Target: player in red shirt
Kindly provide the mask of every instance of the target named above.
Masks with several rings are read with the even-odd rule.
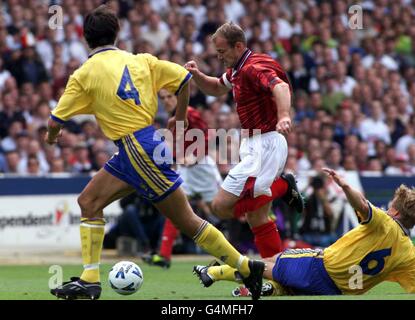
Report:
[[[199,140],[194,135],[193,139],[184,139],[184,145],[183,156],[187,155],[188,161],[183,159],[181,155],[177,155],[182,159],[176,159],[177,164],[177,171],[183,180],[182,186],[186,195],[190,198],[200,198],[196,205],[204,212],[207,219],[212,221],[211,203],[218,191],[222,180],[219,170],[214,160],[208,153],[208,126],[201,116],[200,112],[189,105],[187,111],[187,120],[188,124],[184,132],[184,136],[189,130],[196,129],[203,134],[203,139]],[[174,243],[179,231],[173,224],[170,219],[166,218],[165,224],[163,229],[160,249],[158,254],[143,255],[143,260],[150,265],[156,265],[165,268],[169,268],[171,264],[171,257]],[[159,91],[159,97],[170,116],[174,116],[177,104],[177,97],[172,93],[167,90],[163,89]],[[175,155],[177,148],[173,146],[173,154]],[[192,145],[198,147],[193,150]],[[172,135],[175,141],[176,135]]]
[[[274,222],[269,219],[268,214],[271,207],[271,201],[276,198],[282,198],[299,212],[303,210],[304,205],[303,200],[298,191],[294,177],[290,174],[282,175],[287,157],[287,144],[284,134],[288,134],[292,129],[292,124],[290,116],[291,100],[291,91],[287,75],[278,63],[268,55],[254,53],[248,49],[244,32],[238,25],[231,23],[224,23],[212,37],[219,59],[226,65],[227,71],[219,78],[207,76],[199,70],[195,61],[186,62],[185,68],[193,74],[193,79],[201,90],[207,95],[220,96],[232,90],[242,128],[249,132],[249,137],[243,139],[241,143],[240,152],[241,161],[230,171],[213,202],[212,207],[215,214],[223,219],[240,216],[244,214],[254,234],[255,242],[260,254],[263,258],[273,256],[282,250],[280,237]],[[260,130],[260,134],[255,134],[254,129]]]

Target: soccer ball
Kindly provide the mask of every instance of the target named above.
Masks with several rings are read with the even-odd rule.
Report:
[[[113,266],[110,271],[108,279],[110,287],[116,292],[122,295],[129,295],[134,293],[138,291],[142,285],[144,280],[142,271],[139,266],[132,262],[128,261],[120,261]]]

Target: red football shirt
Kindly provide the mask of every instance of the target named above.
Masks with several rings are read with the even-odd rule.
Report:
[[[207,155],[208,149],[208,125],[203,119],[199,111],[189,106],[187,110],[188,128],[186,129],[185,134],[191,129],[198,129],[204,132],[204,142],[205,146],[204,151],[206,156]],[[186,153],[188,147],[196,141],[197,139],[195,136],[192,141],[185,141],[184,143],[185,151]],[[194,153],[196,156],[196,149]]]
[[[272,90],[276,84],[283,82],[289,83],[288,77],[280,65],[270,55],[253,53],[250,49],[246,50],[234,68],[228,68],[221,78],[219,78],[221,83],[232,90],[237,112],[240,120],[242,129],[260,129],[262,133],[276,130],[276,125],[278,121],[276,102],[272,94]]]

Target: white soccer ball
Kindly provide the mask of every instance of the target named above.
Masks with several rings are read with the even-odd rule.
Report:
[[[113,266],[110,271],[108,279],[110,287],[116,292],[122,295],[129,295],[134,293],[138,291],[142,285],[144,280],[142,271],[138,265],[132,262],[128,261],[120,261]]]

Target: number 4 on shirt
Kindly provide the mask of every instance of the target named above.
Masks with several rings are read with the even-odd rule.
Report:
[[[140,105],[139,93],[137,89],[135,87],[133,83],[127,66],[125,66],[122,76],[120,84],[117,91],[117,95],[122,99],[125,100],[130,99],[134,99],[136,105]]]

